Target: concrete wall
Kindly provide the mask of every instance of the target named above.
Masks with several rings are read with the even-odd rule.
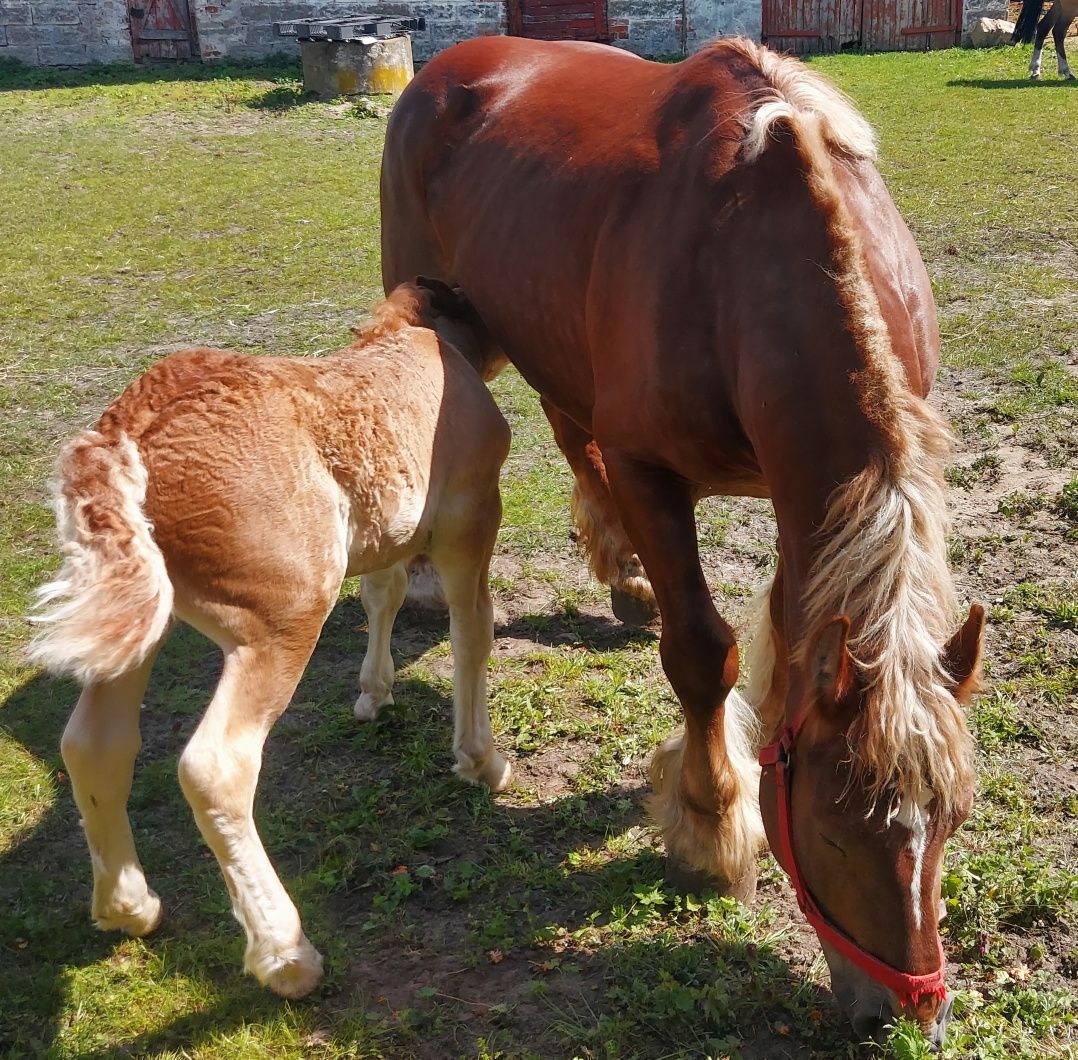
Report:
[[[293,18],[346,15],[372,9],[385,14],[426,15],[428,30],[413,34],[413,55],[418,60],[425,60],[435,53],[457,42],[480,35],[506,33],[506,5],[498,0],[417,0],[413,2],[378,2],[365,5],[361,0],[193,0],[202,57],[208,59],[223,57],[249,59],[277,52],[298,55],[298,47],[294,40],[275,38],[272,28],[273,22]]]
[[[133,57],[125,0],[0,0],[0,58],[9,58],[33,65],[79,65],[94,62],[131,61]]]

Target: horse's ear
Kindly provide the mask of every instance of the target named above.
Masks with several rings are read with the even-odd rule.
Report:
[[[964,623],[943,648],[942,661],[945,669],[955,682],[954,696],[962,703],[976,690],[980,676],[983,653],[983,639],[986,619],[983,606],[974,602],[970,608],[969,614]]]
[[[847,645],[851,623],[848,616],[840,615],[829,620],[816,636],[807,659],[808,675],[818,703],[826,708],[836,708],[852,688],[854,676],[853,664]]]
[[[414,285],[428,293],[432,309],[445,315],[460,316],[463,297],[459,288],[455,288],[441,280],[420,275],[415,278]]]

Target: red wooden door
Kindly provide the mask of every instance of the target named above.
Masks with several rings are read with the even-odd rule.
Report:
[[[607,21],[606,0],[508,0],[509,34],[535,39],[609,41]]]
[[[827,52],[851,48],[870,50],[923,50],[928,48],[951,47],[959,42],[962,13],[962,0],[763,0],[763,38],[773,48],[794,53]]]
[[[199,52],[195,25],[188,0],[127,0],[134,59],[139,62],[145,59],[172,60],[199,58]]]

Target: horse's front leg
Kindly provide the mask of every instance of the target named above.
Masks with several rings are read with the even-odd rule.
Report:
[[[646,625],[656,617],[656,603],[653,590],[639,558],[630,542],[611,496],[602,455],[594,440],[574,421],[544,399],[542,407],[551,425],[558,445],[573,471],[572,516],[578,545],[584,553],[594,578],[610,587],[612,609],[616,617],[629,625]]]
[[[654,793],[649,807],[665,839],[670,881],[693,891],[707,886],[747,901],[755,894],[757,855],[765,840],[758,807],[757,717],[734,689],[738,674],[738,653],[734,632],[715,610],[699,561],[693,499],[688,484],[667,470],[644,464],[619,451],[604,449],[610,487],[622,519],[651,579],[662,618],[661,655],[664,669],[683,707],[685,727],[657,750],[650,769]]]
[[[1041,20],[1036,30],[1030,66],[1029,70],[1031,79],[1037,81],[1041,79],[1042,73],[1042,58],[1043,48],[1050,30],[1053,26],[1053,17],[1055,13],[1054,7]]]

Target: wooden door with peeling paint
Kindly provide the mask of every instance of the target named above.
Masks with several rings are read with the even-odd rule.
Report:
[[[147,60],[179,60],[199,58],[196,26],[188,0],[127,0],[133,51],[136,62]]]
[[[547,40],[609,41],[606,0],[508,0],[508,22],[510,35]]]
[[[962,0],[762,0],[762,25],[764,41],[773,49],[798,54],[859,49],[875,51],[892,50],[920,50],[954,46],[961,40]]]

